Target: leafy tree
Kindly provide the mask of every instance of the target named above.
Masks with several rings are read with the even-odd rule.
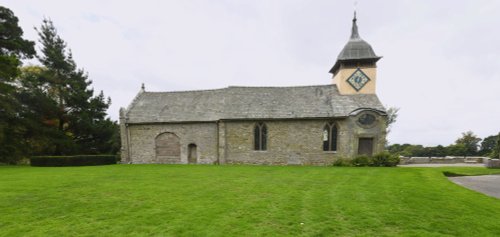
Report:
[[[401,153],[402,156],[411,157],[418,156],[422,156],[424,152],[424,147],[421,145],[409,145],[411,146],[407,146]]]
[[[421,145],[405,144],[393,144],[387,147],[387,148],[390,153],[409,157],[435,157],[456,156],[481,155],[486,155],[492,157],[498,157],[500,152],[500,134],[497,136],[489,136],[484,139],[481,144],[481,150],[478,152],[478,145],[481,140],[471,132],[462,133],[462,138],[457,139],[456,143],[445,147],[441,145],[433,147],[425,147]]]
[[[492,135],[492,136],[485,137],[481,143],[479,154],[485,156],[493,156],[496,148],[499,137],[498,135]]]
[[[443,145],[439,145],[437,146],[432,148],[432,149],[431,153],[433,157],[443,157],[447,156],[447,152],[446,147],[442,146]]]
[[[465,148],[465,155],[475,155],[478,153],[478,149],[479,143],[482,139],[477,137],[472,131],[467,131],[469,132],[462,133],[462,137],[456,140],[456,145],[463,145]]]
[[[386,147],[389,152],[393,154],[400,154],[402,150],[403,152],[404,147],[402,146],[408,145],[410,144],[402,144],[404,145],[398,144],[392,144]]]
[[[495,148],[494,148],[492,153],[491,156],[493,158],[500,158],[500,131],[499,134],[497,136],[497,142]]]
[[[16,110],[20,105],[15,99],[13,95],[16,89],[12,82],[19,74],[19,68],[22,59],[32,58],[35,54],[34,46],[34,42],[22,38],[23,34],[22,30],[18,25],[18,19],[10,9],[0,6],[0,162],[15,163],[24,153],[24,141],[22,135],[26,129],[23,126],[23,121],[20,119]]]
[[[387,135],[391,130],[391,128],[393,124],[397,121],[398,116],[399,108],[394,107],[390,107],[387,111],[387,121],[386,119]]]
[[[457,156],[467,156],[468,152],[467,148],[465,144],[455,144],[451,145],[446,148],[447,152],[448,155]]]
[[[465,156],[466,153],[465,146],[461,145],[451,145],[447,147],[440,145],[433,147],[425,147],[421,145],[404,144],[402,145],[398,144],[394,144],[388,147],[388,151],[393,154],[401,155],[407,157],[444,157],[450,155],[461,156]]]

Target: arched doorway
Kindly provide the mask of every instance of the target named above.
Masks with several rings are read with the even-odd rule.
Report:
[[[180,163],[181,159],[180,158],[180,140],[178,136],[173,133],[167,132],[159,135],[155,138],[156,162],[159,163],[173,164]]]
[[[195,144],[189,144],[188,147],[188,163],[191,164],[196,164],[197,162],[197,145]]]

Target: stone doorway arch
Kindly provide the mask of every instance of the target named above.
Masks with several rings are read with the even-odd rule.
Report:
[[[155,145],[156,157],[155,159],[156,163],[173,164],[181,163],[180,152],[181,154],[180,147],[180,139],[175,133],[166,132],[158,135],[155,139]]]
[[[196,164],[198,159],[197,155],[197,145],[192,143],[188,145],[188,164]]]

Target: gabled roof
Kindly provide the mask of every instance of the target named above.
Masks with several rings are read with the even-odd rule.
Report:
[[[359,35],[356,16],[356,12],[353,19],[353,24],[350,38],[348,42],[338,56],[335,64],[330,71],[330,73],[334,74],[340,66],[340,62],[353,61],[371,61],[376,62],[382,57],[377,56],[374,51],[370,44],[363,40]]]
[[[210,90],[167,92],[140,92],[126,111],[126,118],[128,123],[184,122],[213,121],[221,120],[266,119],[289,119],[347,117],[353,111],[365,108],[379,111],[385,114],[385,109],[375,94],[340,95],[336,85],[328,85],[287,87],[232,87]]]

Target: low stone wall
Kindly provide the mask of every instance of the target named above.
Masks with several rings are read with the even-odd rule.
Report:
[[[485,162],[485,166],[489,168],[500,168],[500,159],[486,159]]]
[[[441,157],[402,157],[401,155],[400,159],[400,163],[401,165],[408,164],[446,164],[467,163],[482,163],[488,159],[489,158],[483,157],[455,157],[451,156]]]
[[[484,161],[488,159],[488,157],[466,157],[464,162],[467,163],[484,163]]]

